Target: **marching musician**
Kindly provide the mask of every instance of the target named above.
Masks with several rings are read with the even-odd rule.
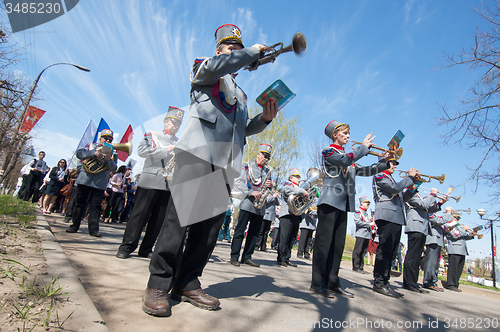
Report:
[[[265,107],[261,113],[250,120],[246,103],[247,97],[235,81],[235,73],[243,67],[251,64],[260,58],[262,52],[266,52],[267,46],[256,44],[250,47],[243,47],[240,28],[231,24],[227,24],[218,28],[215,33],[215,57],[195,59],[191,73],[191,104],[185,128],[174,150],[176,158],[172,183],[170,184],[171,194],[164,222],[149,265],[150,275],[143,299],[142,311],[155,316],[167,316],[171,313],[167,295],[171,289],[171,299],[189,302],[198,307],[209,310],[216,310],[221,303],[218,299],[209,295],[202,289],[199,279],[216,244],[218,232],[224,219],[232,185],[241,170],[242,152],[246,137],[261,132],[277,116],[278,106],[274,98],[269,98]],[[186,238],[187,224],[189,231]]]
[[[272,179],[272,185],[271,189],[272,195],[268,195],[264,207],[265,210],[264,214],[261,228],[259,234],[258,240],[255,249],[266,252],[268,251],[267,246],[267,241],[272,222],[276,219],[276,207],[279,203],[278,194],[275,190],[276,186],[276,182]]]
[[[102,148],[105,142],[112,144],[113,138],[113,132],[109,129],[103,129],[100,134],[99,144],[91,144],[88,148],[82,148],[76,151],[77,158],[81,160],[86,160],[95,159],[100,160],[105,163],[106,168],[95,174],[90,173],[84,169],[79,174],[76,181],[77,188],[75,205],[72,215],[72,225],[67,228],[65,232],[72,233],[76,233],[80,227],[81,221],[85,212],[84,207],[90,194],[91,196],[89,206],[88,227],[89,235],[96,237],[101,237],[102,235],[99,231],[99,222],[101,211],[101,205],[109,179],[110,173],[116,171],[116,164],[112,157],[111,152],[105,149],[103,153],[100,148]]]
[[[139,248],[138,255],[142,257],[151,257],[153,248],[164,220],[168,202],[170,197],[170,192],[167,181],[163,175],[165,167],[172,157],[172,151],[179,138],[175,136],[181,126],[185,110],[170,106],[164,121],[164,127],[163,131],[147,132],[139,144],[137,150],[140,157],[145,158],[142,174],[138,182],[133,208],[123,236],[123,240],[116,255],[117,258],[126,259],[137,247],[143,229],[147,222],[147,227],[141,244]]]
[[[451,207],[447,207],[446,212],[442,217],[433,212],[429,217],[429,219],[431,226],[431,235],[427,235],[425,245],[426,245],[424,267],[423,288],[429,289],[440,292],[443,292],[443,288],[437,286],[438,279],[439,265],[441,249],[444,245],[444,233],[442,225],[446,224],[453,220],[452,209]]]
[[[418,281],[421,259],[427,236],[431,234],[431,227],[428,215],[440,211],[442,206],[447,200],[441,199],[436,203],[437,188],[432,188],[430,194],[422,198],[418,192],[418,184],[405,192],[405,196],[411,196],[406,203],[406,222],[405,231],[408,240],[407,245],[407,251],[403,266],[403,288],[418,293],[429,293],[429,291],[419,286]]]
[[[374,269],[374,280],[373,291],[390,297],[401,298],[403,294],[396,292],[389,285],[391,266],[400,242],[402,227],[405,223],[404,205],[405,199],[410,199],[409,195],[404,198],[402,193],[405,188],[409,188],[413,186],[415,177],[418,171],[412,167],[408,172],[408,176],[397,182],[393,179],[392,175],[395,171],[399,162],[394,159],[389,160],[390,168],[374,176],[372,185],[374,200],[376,204],[374,219],[377,226],[379,238],[379,242],[376,253]]]
[[[371,238],[372,240],[372,228],[375,224],[368,214],[368,210],[371,203],[367,196],[364,196],[359,199],[360,203],[359,209],[355,212],[353,217],[356,225],[356,231],[355,235],[356,239],[354,247],[352,254],[352,270],[356,272],[365,273],[364,268],[364,257],[367,251],[368,245]]]
[[[359,148],[349,153],[345,152],[344,147],[350,136],[350,126],[333,119],[325,128],[325,134],[333,143],[322,151],[323,163],[325,175],[321,193],[317,203],[318,210],[318,222],[314,244],[311,291],[326,297],[332,297],[336,294],[350,298],[354,297],[354,294],[342,289],[338,275],[344,247],[347,227],[347,212],[355,212],[355,176],[372,176],[388,168],[389,153],[382,161],[366,167],[358,165],[356,161],[368,154],[370,147],[374,146],[372,133],[367,135]]]
[[[465,262],[465,258],[468,254],[466,241],[474,238],[474,236],[469,233],[470,229],[467,225],[459,225],[453,228],[451,227],[447,228],[446,236],[448,240],[448,256],[447,289],[457,292],[462,292],[459,288],[459,283]],[[454,214],[452,222],[458,223],[461,218],[459,214]]]
[[[270,176],[270,169],[266,166],[271,156],[272,147],[268,144],[260,144],[255,161],[243,163],[240,177],[235,180],[235,184],[239,190],[243,192],[244,197],[239,206],[240,210],[238,217],[238,222],[235,229],[231,245],[231,254],[230,263],[235,266],[240,266],[239,257],[245,231],[249,222],[246,241],[241,260],[241,263],[254,267],[259,267],[260,265],[252,261],[251,257],[255,249],[262,223],[265,211],[265,200],[263,206],[258,209],[253,205],[262,199],[265,192],[271,189],[272,183]]]
[[[294,195],[306,197],[309,195],[308,192],[299,186],[300,178],[301,178],[299,169],[295,168],[289,170],[288,179],[285,183],[282,189],[283,203],[280,210],[279,235],[277,262],[278,266],[285,267],[289,266],[293,267],[297,267],[297,265],[290,262],[291,252],[292,247],[297,237],[299,227],[301,220],[301,216],[294,215],[293,213],[289,212],[289,208],[287,203],[290,195]]]

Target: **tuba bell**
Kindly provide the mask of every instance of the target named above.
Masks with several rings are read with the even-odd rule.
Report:
[[[283,48],[283,44],[284,43],[280,42],[268,47],[268,50],[272,49],[273,51],[270,53],[261,57],[261,58],[248,66],[244,67],[245,70],[253,71],[257,69],[261,65],[269,63],[273,63],[280,54],[286,53],[292,51],[298,57],[302,57],[306,54],[307,50],[307,41],[305,37],[301,32],[296,32],[293,37],[291,44]],[[276,49],[279,45],[280,49]]]
[[[97,174],[105,170],[107,166],[104,156],[100,158],[94,158],[86,159],[82,162],[82,166],[84,170],[88,173],[93,174]],[[131,141],[125,143],[117,143],[111,144],[114,150],[118,150],[126,153],[129,155],[131,154],[133,149],[133,145]],[[103,147],[100,147],[95,150],[100,151]]]
[[[316,200],[319,196],[319,191],[318,187],[321,187],[323,183],[324,175],[319,169],[315,168],[310,168],[307,172],[307,179],[301,182],[303,183],[298,186],[308,192],[308,196],[289,195],[287,202],[288,206],[290,212],[295,215],[300,215],[304,213],[310,206],[314,204]]]

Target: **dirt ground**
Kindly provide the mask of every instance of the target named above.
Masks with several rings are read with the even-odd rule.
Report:
[[[62,331],[64,326],[63,322],[67,317],[58,317],[58,311],[64,304],[64,295],[50,297],[49,293],[57,292],[58,285],[57,280],[48,274],[48,269],[42,248],[40,239],[34,226],[34,222],[25,224],[14,217],[0,215],[0,222],[0,331]]]

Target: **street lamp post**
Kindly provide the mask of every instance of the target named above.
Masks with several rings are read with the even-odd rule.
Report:
[[[82,66],[69,63],[55,63],[48,66],[43,69],[38,75],[33,84],[31,88],[28,96],[24,104],[23,110],[18,123],[16,126],[13,137],[12,142],[15,146],[16,142],[20,142],[21,140],[19,133],[26,114],[29,107],[29,104],[33,95],[39,80],[42,74],[49,68],[58,65],[69,65],[86,72],[91,72],[88,68]],[[9,161],[10,155],[7,153],[2,164],[2,168],[6,171],[7,175],[10,171],[7,171],[8,164],[7,166],[5,161]],[[3,180],[4,175],[0,176],[0,180]],[[15,163],[18,158],[13,162]]]
[[[35,80],[32,86],[28,96],[25,102],[22,114],[21,115],[20,120],[16,127],[15,134],[15,138],[17,139],[21,125],[22,125],[24,118],[26,114],[33,94],[35,90],[39,80],[42,74],[49,68],[58,65],[70,65],[78,69],[83,71],[90,72],[88,68],[81,66],[69,63],[55,63],[44,68],[39,74]]]
[[[496,281],[495,260],[495,252],[494,247],[495,249],[494,234],[494,229],[493,222],[499,220],[500,216],[500,211],[497,211],[497,218],[493,219],[488,218],[484,218],[485,213],[487,212],[483,209],[478,209],[477,212],[480,217],[482,220],[486,220],[490,222],[491,236],[491,242],[492,262],[492,269],[493,287],[496,288]]]

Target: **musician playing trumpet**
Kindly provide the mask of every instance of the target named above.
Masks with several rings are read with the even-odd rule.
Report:
[[[459,282],[465,261],[465,258],[468,254],[466,241],[474,238],[474,236],[469,233],[470,229],[468,226],[461,226],[453,228],[449,227],[446,232],[446,236],[448,240],[448,258],[447,289],[457,292],[462,292],[459,288]],[[454,213],[452,222],[457,223],[460,219],[460,215]]]
[[[240,266],[239,256],[247,224],[250,222],[248,229],[247,238],[240,263],[255,267],[261,266],[251,260],[255,248],[261,227],[265,211],[264,205],[257,209],[254,205],[254,201],[259,201],[264,193],[272,187],[272,182],[270,178],[270,169],[266,166],[271,156],[272,146],[268,144],[260,144],[256,159],[252,162],[243,163],[240,177],[235,180],[235,184],[244,196],[240,205],[240,210],[238,218],[238,223],[235,229],[231,246],[231,258],[230,263],[234,266]]]
[[[322,150],[323,164],[323,169],[325,176],[321,194],[317,202],[318,222],[314,246],[311,291],[326,297],[332,297],[336,294],[346,297],[355,297],[352,293],[342,289],[338,275],[344,247],[347,227],[347,212],[355,212],[355,176],[372,176],[389,168],[388,162],[391,157],[389,153],[385,153],[385,159],[366,167],[355,164],[359,159],[369,154],[370,147],[374,146],[372,133],[367,135],[359,148],[349,153],[345,152],[344,147],[350,136],[350,126],[335,120],[328,123],[325,129],[325,135],[332,140],[332,145]]]

